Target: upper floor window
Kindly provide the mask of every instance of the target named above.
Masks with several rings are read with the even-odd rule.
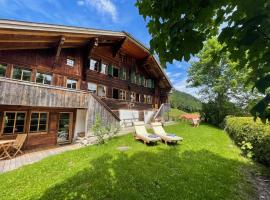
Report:
[[[107,65],[103,63],[101,65],[100,73],[106,74],[107,69]]]
[[[106,86],[100,85],[99,84],[97,88],[98,90],[98,94],[97,92],[98,96],[102,97],[106,97]]]
[[[113,88],[112,97],[115,99],[119,99],[119,90],[115,88]]]
[[[48,113],[46,112],[32,112],[31,114],[30,131],[31,132],[45,132],[47,131]]]
[[[126,91],[124,90],[119,90],[119,99],[124,100],[126,100]]]
[[[0,77],[5,77],[6,76],[6,72],[7,66],[6,64],[0,64]]]
[[[122,80],[126,80],[127,78],[127,72],[125,68],[120,68],[120,77]]]
[[[118,68],[114,66],[113,69],[113,77],[117,77],[118,79],[119,75],[119,69]]]
[[[96,94],[97,90],[97,84],[89,82],[88,83],[88,91]]]
[[[12,77],[15,79],[27,81],[30,81],[31,79],[31,70],[23,69],[16,66],[16,67],[13,68],[13,73]]]
[[[67,85],[66,83],[67,87],[67,88],[74,89],[78,88],[77,87],[77,81],[72,79],[67,79]]]
[[[23,133],[24,131],[25,126],[26,112],[6,112],[4,117],[5,121],[4,126],[3,133],[6,134]]]
[[[48,74],[41,73],[37,73],[36,76],[36,83],[46,84],[50,85],[52,82],[52,75]]]
[[[131,102],[135,102],[136,98],[136,93],[135,92],[131,92],[130,98]]]
[[[66,63],[66,65],[73,67],[75,66],[75,59],[73,58],[67,58]]]
[[[90,59],[90,67],[89,65],[90,70],[98,71],[99,61],[92,59]]]

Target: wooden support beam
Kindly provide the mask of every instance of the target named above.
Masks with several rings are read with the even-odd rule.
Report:
[[[117,54],[121,48],[126,39],[125,37],[124,39],[123,39],[119,41],[115,44],[112,46],[112,54],[114,58],[115,58]]]
[[[98,45],[98,39],[96,36],[95,38],[91,39],[89,43],[86,45],[84,49],[83,60],[82,74],[82,81],[86,81],[87,77],[87,71],[89,68],[89,58],[90,58],[94,48],[96,48]]]
[[[59,59],[62,47],[65,41],[65,37],[63,36],[62,35],[58,43],[58,45],[56,51],[55,59],[54,64],[53,66],[56,67],[59,65]]]

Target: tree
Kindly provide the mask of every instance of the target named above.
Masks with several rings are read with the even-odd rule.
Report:
[[[187,62],[190,58],[190,54],[195,55],[203,48],[203,42],[212,37],[218,35],[218,40],[221,44],[225,43],[222,50],[231,52],[230,57],[233,61],[238,62],[240,68],[247,67],[252,70],[250,80],[259,91],[266,95],[251,111],[255,117],[259,116],[263,120],[267,119],[270,120],[270,113],[268,107],[270,100],[270,92],[267,90],[270,86],[270,0],[237,0],[217,0],[213,1],[209,0],[188,1],[180,0],[172,0],[168,1],[162,0],[137,0],[136,6],[139,8],[139,12],[148,22],[148,29],[152,37],[150,42],[151,50],[159,55],[161,63],[172,62],[174,59],[179,60],[185,59]]]
[[[221,124],[226,115],[238,114],[246,114],[245,111],[251,101],[256,97],[250,94],[251,87],[247,83],[248,78],[251,71],[248,67],[238,68],[239,63],[230,60],[230,53],[226,51],[223,51],[223,45],[218,42],[216,38],[211,38],[205,42],[203,49],[197,55],[199,62],[193,62],[188,72],[188,81],[192,87],[199,87],[204,101],[203,110],[207,112],[207,118],[211,120],[211,122],[217,125]]]

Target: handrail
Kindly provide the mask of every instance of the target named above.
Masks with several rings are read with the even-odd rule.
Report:
[[[166,111],[167,113],[170,109],[170,104],[168,103],[163,103],[160,107],[156,113],[153,118],[154,120],[159,116],[165,113]]]
[[[110,109],[108,105],[101,100],[98,96],[93,93],[90,94],[96,99],[94,100],[96,100],[103,106],[105,106],[103,107],[107,109],[106,110],[110,112],[118,121],[121,121],[119,117]]]

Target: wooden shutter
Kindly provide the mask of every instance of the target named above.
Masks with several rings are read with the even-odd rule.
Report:
[[[98,67],[97,71],[100,72],[101,72],[102,66],[102,60],[99,60]]]
[[[141,75],[141,85],[144,86],[144,77],[145,76]]]
[[[151,79],[151,88],[155,88],[155,84],[153,79]]]
[[[135,73],[132,69],[131,74],[131,82],[134,83],[135,83]]]
[[[119,78],[123,80],[123,68],[120,68],[119,73]]]
[[[109,64],[108,67],[108,75],[114,76],[113,75],[113,68],[112,64]]]

